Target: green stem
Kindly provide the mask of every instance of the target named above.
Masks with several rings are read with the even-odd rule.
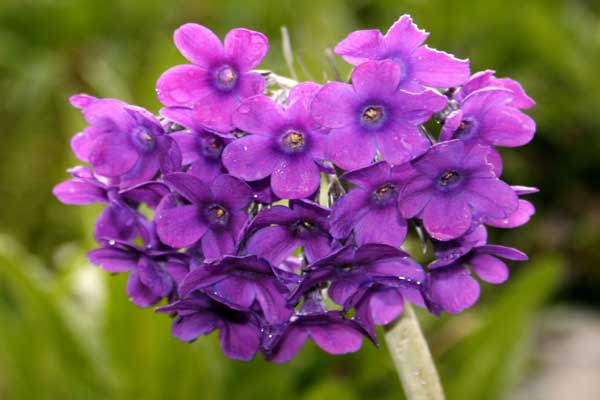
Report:
[[[396,321],[385,327],[385,336],[387,344],[408,400],[444,400],[444,395],[438,374],[426,341],[423,335],[417,318],[410,304],[405,303],[405,308],[403,313]]]

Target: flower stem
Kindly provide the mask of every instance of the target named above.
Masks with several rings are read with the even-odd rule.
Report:
[[[385,327],[385,337],[390,352],[408,400],[443,400],[444,396],[439,377],[426,341],[423,335],[417,318],[410,304],[405,303],[405,308],[402,314],[396,321]]]

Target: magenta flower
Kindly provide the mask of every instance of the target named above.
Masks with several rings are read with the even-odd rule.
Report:
[[[260,63],[268,51],[268,39],[261,33],[245,29],[233,29],[226,35],[223,46],[215,33],[200,25],[188,23],[177,29],[174,35],[175,44],[185,58],[194,64],[179,65],[167,70],[158,80],[156,88],[159,101],[167,107],[165,114],[168,118],[169,107],[184,107],[181,113],[187,113],[205,127],[223,133],[231,131],[234,127],[231,121],[231,115],[244,98],[263,93],[265,82],[261,75],[250,71]]]
[[[473,74],[468,81],[453,94],[452,98],[460,103],[469,95],[475,91],[478,90],[490,87],[501,88],[512,91],[513,97],[508,103],[510,106],[521,109],[527,109],[532,107],[536,104],[534,100],[528,96],[521,85],[516,81],[509,78],[496,78],[494,75],[495,71],[491,70],[485,70]]]
[[[331,235],[339,240],[347,237],[354,231],[355,239],[358,245],[369,243],[380,243],[398,247],[403,243],[407,233],[407,224],[399,209],[398,197],[404,183],[404,176],[403,169],[394,169],[384,160],[373,165],[346,173],[341,177],[357,186],[337,200],[333,207],[331,219]]]
[[[228,175],[221,175],[208,185],[194,176],[184,173],[177,173],[165,176],[164,180],[171,188],[189,202],[184,204],[173,195],[166,196],[157,209],[156,214],[157,233],[161,241],[172,247],[188,247],[200,240],[203,255],[208,262],[218,259],[225,255],[233,253],[238,242],[238,235],[247,219],[247,214],[243,209],[251,202],[251,190],[244,182]]]
[[[361,30],[350,33],[345,39],[336,46],[335,51],[351,64],[358,65],[368,60],[383,60],[390,59],[398,63],[400,70],[399,84],[401,88],[412,91],[422,91],[424,86],[438,88],[447,88],[459,85],[467,81],[470,74],[469,61],[458,59],[451,55],[422,45],[429,35],[426,31],[419,29],[412,21],[410,15],[403,15],[394,23],[385,36],[378,30]]]
[[[72,106],[80,108],[89,126],[72,138],[71,145],[76,156],[81,160],[91,164],[95,173],[106,178],[111,186],[126,188],[152,179],[160,169],[164,174],[179,170],[181,163],[181,157],[178,147],[171,137],[165,134],[159,121],[147,111],[139,107],[129,105],[121,101],[112,99],[98,99],[85,95],[77,95],[70,98]]]
[[[373,161],[378,150],[385,160],[393,164],[398,164],[411,160],[426,151],[431,144],[417,126],[428,120],[433,113],[442,110],[447,102],[445,97],[431,90],[420,93],[410,93],[400,89],[399,85],[402,77],[400,65],[391,61],[376,62],[372,61],[360,65],[352,72],[352,84],[333,82],[326,84],[317,94],[311,106],[311,114],[316,122],[330,130],[327,157],[341,168],[350,169],[365,167]]]
[[[422,218],[425,229],[436,240],[451,240],[463,235],[475,221],[485,218],[507,218],[518,208],[518,198],[512,188],[498,178],[488,158],[491,148],[487,146],[476,145],[468,148],[458,139],[447,142],[441,142],[435,145],[426,153],[413,162],[414,175],[407,183],[403,190],[400,201],[400,208],[406,218],[418,217]]]
[[[310,118],[309,108],[315,94],[321,86],[314,84],[302,84],[295,87],[290,94],[288,108],[284,109],[268,97],[258,96],[245,100],[233,115],[233,121],[236,127],[250,134],[234,141],[225,148],[223,155],[223,163],[231,174],[248,181],[256,181],[270,176],[272,190],[279,198],[297,199],[307,197],[315,192],[320,184],[320,170],[317,161],[325,158],[324,150],[326,137],[323,132],[317,130]]]
[[[510,90],[498,88],[485,88],[473,92],[463,99],[458,110],[451,112],[446,119],[440,135],[440,140],[445,141],[453,139],[458,139],[468,144],[481,144],[508,147],[523,146],[532,140],[535,130],[535,123],[533,119],[511,105],[514,95]]]

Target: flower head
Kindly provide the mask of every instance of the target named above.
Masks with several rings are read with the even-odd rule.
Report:
[[[361,30],[350,33],[345,39],[336,46],[335,51],[351,64],[358,65],[368,60],[394,60],[400,67],[399,83],[402,88],[412,91],[423,91],[423,86],[439,88],[447,88],[462,84],[468,79],[470,72],[468,60],[460,60],[447,53],[432,49],[427,46],[422,45],[429,35],[426,31],[419,29],[408,15],[402,15],[390,28],[385,36],[378,30]]]
[[[234,127],[231,121],[231,114],[239,105],[242,99],[262,93],[266,83],[261,75],[250,71],[261,62],[268,50],[268,39],[261,33],[245,29],[234,29],[227,33],[223,45],[215,34],[204,26],[188,23],[177,29],[174,35],[175,44],[184,57],[193,63],[174,67],[165,72],[158,80],[156,88],[159,100],[168,107],[161,112],[168,117],[171,107],[182,107],[178,112],[187,114],[209,129],[224,133],[231,131]]]
[[[326,84],[317,94],[311,106],[311,114],[316,122],[330,130],[328,142],[328,158],[341,168],[350,169],[365,167],[373,161],[378,150],[384,159],[393,164],[399,164],[410,160],[425,152],[431,143],[417,126],[428,120],[434,112],[440,111],[447,103],[446,97],[430,90],[420,93],[410,93],[400,89],[401,69],[399,65],[391,61],[370,61],[362,64],[355,68],[352,74],[352,84],[333,82]]]

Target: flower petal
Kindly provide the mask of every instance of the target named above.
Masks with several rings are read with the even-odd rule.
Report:
[[[215,200],[222,203],[232,210],[241,209],[245,208],[249,204],[252,199],[252,191],[246,183],[230,175],[224,174],[219,176],[211,183],[210,188]]]
[[[311,105],[311,116],[317,124],[330,128],[339,128],[347,126],[355,122],[357,118],[356,113],[356,107],[358,103],[358,98],[356,93],[353,89],[352,85],[339,82],[330,82],[322,87],[316,95]]]
[[[431,143],[417,127],[402,121],[399,120],[395,121],[391,121],[385,129],[376,133],[376,139],[378,148],[385,160],[393,164],[398,165],[409,161],[419,156],[424,153],[431,147]]]
[[[350,64],[357,65],[368,59],[379,59],[383,55],[384,45],[384,38],[381,31],[372,29],[374,30],[360,30],[352,32],[343,40],[337,44],[334,50],[335,53],[341,56]]]
[[[300,241],[292,236],[288,228],[277,226],[268,226],[259,230],[248,240],[247,247],[247,252],[258,256],[264,258],[273,265],[279,265],[288,257],[293,253],[300,244]]]
[[[231,60],[240,71],[248,71],[258,66],[267,53],[269,48],[269,43],[267,38],[263,33],[241,28],[228,31],[224,41],[225,52],[228,59]]]
[[[469,272],[465,267],[455,265],[450,267],[439,268],[430,273],[427,285],[427,294],[431,302],[439,306],[448,313],[455,314],[459,313],[475,304],[480,294],[480,287],[476,280],[471,277]]]
[[[192,23],[187,23],[178,28],[174,34],[174,41],[176,46],[185,58],[197,65],[207,69],[221,62],[224,58],[225,54],[220,39],[209,29],[201,25]]]
[[[222,156],[223,164],[232,175],[239,177],[245,180],[252,181],[258,180],[270,176],[277,164],[278,160],[272,148],[272,138],[255,135],[249,135],[242,138],[235,140],[224,148]]]
[[[433,196],[431,200],[424,209],[423,216],[423,222],[426,230],[433,238],[444,241],[454,239],[462,235],[467,232],[471,225],[472,216],[467,201],[461,196]]]
[[[504,262],[493,256],[485,254],[479,254],[469,258],[469,263],[479,278],[489,283],[498,284],[505,282],[509,276],[509,272],[508,268]]]
[[[319,169],[316,164],[311,158],[304,156],[294,158],[290,158],[282,160],[276,165],[271,177],[271,186],[274,193],[280,198],[295,199],[305,198],[314,193],[319,187],[321,181]]]
[[[389,29],[385,36],[385,45],[389,53],[396,55],[407,55],[411,53],[425,41],[430,34],[423,29],[419,29],[410,16],[405,14],[400,17]]]
[[[369,243],[379,243],[399,247],[404,242],[407,232],[407,226],[406,221],[401,217],[396,205],[385,207],[374,207],[363,216],[355,225],[355,238],[358,245]]]
[[[376,98],[387,97],[393,94],[401,81],[402,75],[402,71],[400,65],[392,61],[389,60],[385,61],[368,61],[363,63],[356,67],[352,73],[352,85],[357,94],[363,98]]]
[[[161,208],[160,205],[157,211],[156,224],[157,233],[161,241],[170,246],[175,247],[187,247],[193,244],[201,238],[207,232],[207,226],[202,222],[200,212],[197,206],[193,205],[183,206],[172,208]]]
[[[232,116],[232,120],[235,126],[245,132],[260,135],[269,136],[280,133],[285,121],[285,115],[282,108],[270,98],[265,96],[260,95],[251,97],[243,101]]]
[[[414,79],[426,86],[438,88],[447,88],[459,85],[466,82],[469,78],[470,74],[470,65],[469,61],[456,58],[452,55],[445,52],[432,49],[427,46],[423,46],[415,50],[411,55],[410,62],[412,66],[412,74]]]
[[[191,107],[214,93],[214,90],[209,82],[210,76],[208,72],[195,65],[184,64],[173,67],[164,72],[159,78],[156,85],[157,96],[159,101],[166,106],[187,106]]]
[[[368,166],[374,159],[376,151],[376,143],[374,135],[366,135],[362,132],[353,126],[346,126],[348,127],[332,130],[329,135],[328,152],[330,160],[339,167],[348,170],[360,168]]]

